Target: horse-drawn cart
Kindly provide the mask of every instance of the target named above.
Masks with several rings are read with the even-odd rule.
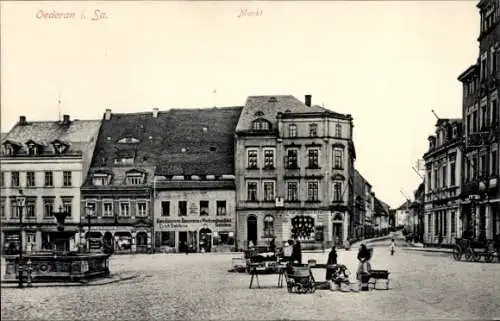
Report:
[[[465,261],[472,262],[479,262],[483,257],[485,262],[492,262],[498,254],[496,252],[493,246],[493,241],[478,241],[465,238],[457,238],[455,246],[453,248],[453,257],[456,261],[460,261],[464,257]]]

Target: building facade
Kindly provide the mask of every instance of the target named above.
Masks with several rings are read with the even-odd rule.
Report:
[[[61,250],[65,251],[76,250],[81,242],[79,231],[80,221],[80,187],[87,173],[101,122],[97,120],[71,120],[69,115],[64,115],[62,121],[28,121],[25,116],[21,116],[19,121],[3,139],[1,149],[1,195],[2,247],[3,251],[12,242],[19,250],[20,210],[23,215],[23,250]],[[54,212],[67,212],[64,232],[57,231],[57,224]],[[25,203],[21,210],[16,204],[16,196],[25,196]],[[66,239],[59,236],[66,235]]]
[[[461,226],[460,222],[461,212],[460,200],[461,194],[461,178],[463,141],[462,140],[462,123],[461,119],[438,119],[436,126],[436,134],[429,137],[429,150],[424,154],[423,158],[425,163],[426,173],[424,180],[424,187],[425,191],[424,196],[424,228],[425,232],[424,239],[424,244],[431,245],[446,245],[455,244],[455,237],[461,237]]]
[[[500,118],[499,103],[500,73],[500,3],[495,0],[482,0],[477,4],[481,18],[479,39],[479,55],[476,63],[463,72],[458,78],[463,84],[463,101],[462,116],[465,130],[464,171],[462,186],[462,221],[463,231],[468,237],[484,242],[500,232],[500,188],[499,184],[500,152]]]
[[[148,252],[152,250],[152,202],[151,187],[158,152],[161,148],[163,122],[162,117],[157,110],[150,112],[125,114],[113,113],[108,108],[104,115],[98,137],[90,169],[81,190],[82,198],[80,205],[85,236],[92,251],[121,252],[129,253],[142,252]]]
[[[225,107],[223,108],[188,109],[174,109],[165,114],[165,121],[168,125],[163,132],[162,153],[158,161],[153,188],[154,202],[154,215],[155,249],[160,252],[217,252],[234,250],[235,246],[236,216],[236,198],[234,168],[234,131],[241,113],[242,107]]]
[[[312,248],[334,243],[342,245],[353,235],[353,168],[355,153],[352,137],[352,116],[332,112],[324,108],[311,105],[311,95],[306,95],[305,104],[292,96],[252,96],[247,99],[236,128],[236,148],[235,155],[237,234],[238,249],[246,248],[251,240],[252,244],[265,245],[275,236],[277,245],[296,237],[302,242],[303,248]]]

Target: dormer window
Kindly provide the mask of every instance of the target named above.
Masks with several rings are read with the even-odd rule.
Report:
[[[134,158],[126,157],[124,158],[116,158],[114,161],[114,163],[118,165],[118,164],[125,165],[130,165],[134,164]]]
[[[436,138],[434,136],[430,136],[428,139],[429,143],[429,149],[431,149],[435,148],[436,142]]]
[[[68,145],[58,140],[56,140],[52,143],[54,150],[55,154],[62,154],[67,150],[68,146]]]
[[[7,144],[4,144],[4,148],[5,152],[6,155],[11,156],[15,155],[15,150],[14,146],[9,143],[5,143]]]
[[[110,184],[111,180],[111,175],[106,173],[94,173],[92,177],[92,184],[95,186],[105,186]]]
[[[255,114],[256,117],[260,117],[264,116],[264,113],[261,111],[257,111]]]
[[[119,143],[132,144],[140,143],[140,140],[136,138],[132,137],[126,137],[121,139],[117,142]]]
[[[252,129],[256,131],[267,131],[271,129],[271,125],[270,122],[264,119],[258,119],[253,122]]]
[[[144,173],[137,171],[130,171],[132,172],[128,172],[126,176],[126,183],[129,185],[139,185],[144,183]]]
[[[33,156],[37,155],[38,151],[38,147],[34,144],[28,144],[27,148],[28,152],[28,155]]]

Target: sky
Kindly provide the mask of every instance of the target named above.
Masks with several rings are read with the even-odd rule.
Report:
[[[244,106],[247,96],[290,94],[303,101],[305,94],[312,94],[312,102],[337,112],[351,114],[354,119],[354,139],[357,155],[355,166],[371,184],[377,197],[395,209],[405,201],[404,193],[413,198],[413,192],[422,180],[412,168],[428,148],[427,136],[433,134],[436,121],[431,109],[441,118],[461,118],[462,87],[456,77],[475,62],[478,54],[479,15],[476,7],[477,1],[394,1],[250,2],[168,1],[94,2],[90,1],[24,2],[1,1],[1,132],[8,132],[23,114],[30,120],[57,120],[60,113],[70,115],[72,119],[101,119],[106,107],[121,113],[182,108],[197,108],[219,106]]]

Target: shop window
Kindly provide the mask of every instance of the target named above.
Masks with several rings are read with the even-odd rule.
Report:
[[[200,201],[200,216],[208,216],[209,214],[209,201]]]
[[[269,215],[266,215],[264,218],[264,237],[274,237],[274,220],[273,216]]]
[[[308,216],[302,215],[293,217],[291,221],[292,225],[292,237],[297,238],[301,240],[309,240],[314,239],[315,235],[315,225],[314,218]]]
[[[234,233],[232,232],[220,232],[218,233],[214,233],[213,238],[213,245],[216,246],[230,245],[234,245]]]

